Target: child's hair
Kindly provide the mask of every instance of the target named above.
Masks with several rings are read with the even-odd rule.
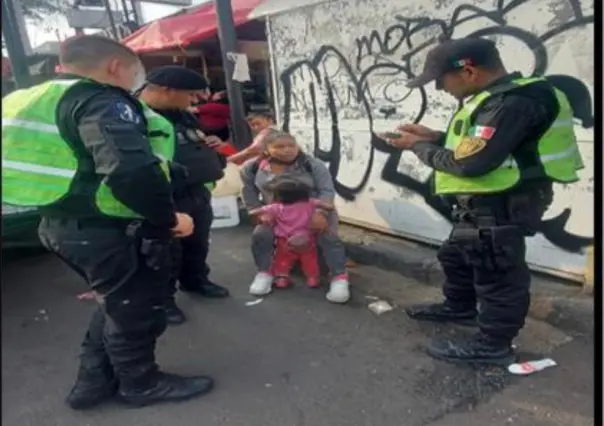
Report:
[[[277,177],[275,181],[272,184],[270,188],[273,194],[274,200],[283,204],[292,204],[297,202],[308,201],[311,197],[311,188],[304,183],[296,179],[285,177]]]
[[[258,110],[260,111],[255,111],[251,112],[247,115],[247,119],[250,120],[256,118],[263,118],[269,121],[274,122],[274,114],[269,110]]]

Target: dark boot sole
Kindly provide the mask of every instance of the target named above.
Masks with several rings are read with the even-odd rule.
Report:
[[[451,323],[464,326],[473,327],[478,327],[477,318],[468,318],[452,319],[444,318],[428,317],[414,316],[407,314],[410,319],[417,321],[437,323],[443,324],[446,323]]]
[[[125,404],[133,408],[141,408],[152,405],[156,404],[165,403],[182,402],[194,399],[205,395],[209,393],[213,390],[214,386],[212,385],[211,387],[198,393],[188,395],[180,397],[163,398],[151,399],[145,401],[141,401],[131,400],[120,395],[119,396],[120,401]]]
[[[441,354],[434,353],[427,348],[427,353],[432,357],[439,360],[444,361],[455,364],[475,365],[473,364],[484,365],[509,366],[517,361],[516,355],[510,355],[506,357],[498,358],[474,358],[470,359],[460,358],[454,358],[445,356]]]
[[[77,411],[90,409],[109,401],[113,399],[117,394],[117,385],[112,388],[105,391],[100,395],[93,399],[89,399],[85,401],[74,401],[70,400],[69,396],[65,399],[66,404],[72,409]]]
[[[186,317],[179,318],[171,317],[167,317],[167,321],[168,325],[172,325],[173,326],[184,324],[186,321]]]

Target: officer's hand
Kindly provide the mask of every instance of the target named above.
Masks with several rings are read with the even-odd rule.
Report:
[[[175,237],[180,238],[189,236],[193,233],[194,227],[194,223],[192,218],[188,214],[182,213],[176,213],[177,224],[172,230]]]
[[[421,137],[423,141],[428,141],[432,142],[436,141],[441,137],[441,133],[433,130],[427,127],[420,124],[406,124],[401,126],[396,129],[400,132],[406,132]]]
[[[400,149],[407,149],[411,148],[414,144],[422,140],[425,140],[424,137],[416,135],[412,133],[398,130],[400,131],[397,133],[388,133],[379,135],[387,144]]]

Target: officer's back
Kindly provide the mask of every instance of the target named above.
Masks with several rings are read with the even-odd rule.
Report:
[[[83,36],[68,40],[62,47],[61,64],[66,73],[54,80],[12,94],[3,99],[2,166],[3,201],[14,205],[39,207],[42,215],[39,232],[43,246],[54,252],[92,287],[99,303],[83,342],[80,367],[75,385],[66,401],[74,409],[89,408],[119,393],[125,402],[139,406],[167,400],[180,400],[207,392],[212,388],[212,379],[203,377],[188,378],[160,373],[155,360],[156,339],[166,329],[166,318],[162,309],[165,290],[170,280],[169,247],[173,236],[181,237],[190,235],[194,229],[189,215],[177,213],[172,200],[168,164],[174,153],[173,124],[143,105],[129,93],[144,72],[136,53],[117,42],[100,36]]]

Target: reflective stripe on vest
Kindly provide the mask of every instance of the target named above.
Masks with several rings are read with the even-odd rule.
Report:
[[[566,96],[561,91],[554,89],[559,105],[559,114],[554,122],[538,141],[538,153],[541,167],[521,171],[524,175],[529,176],[533,173],[545,174],[554,181],[566,183],[578,181],[577,171],[584,167],[575,136],[572,110]],[[477,177],[458,177],[438,170],[435,174],[435,194],[456,194],[493,193],[507,190],[515,186],[522,178],[521,172],[514,158],[510,156],[503,164],[485,175]],[[454,151],[468,133],[472,125],[472,113],[494,93],[485,91],[478,94],[468,101],[465,106],[456,113],[451,121],[446,137],[445,148]],[[508,87],[495,93],[501,93],[519,86],[545,81],[541,78],[516,79]],[[455,134],[455,129],[460,129],[459,134]],[[496,130],[504,133],[505,128]]]
[[[55,120],[56,108],[67,91],[78,83],[87,84],[87,80],[53,80],[31,88],[14,92],[3,99],[2,122],[2,191],[3,203],[15,205],[36,207],[49,205],[63,198],[68,194],[78,166],[77,158],[67,143],[63,140]],[[162,168],[169,179],[167,163],[174,155],[174,131],[171,123],[162,117],[154,115],[151,111],[148,126],[149,132],[156,130],[162,135],[149,137],[152,150],[162,160]],[[106,215],[121,217],[140,217],[114,198],[110,189],[102,182],[96,194],[97,208]],[[144,106],[146,116],[149,108]]]

